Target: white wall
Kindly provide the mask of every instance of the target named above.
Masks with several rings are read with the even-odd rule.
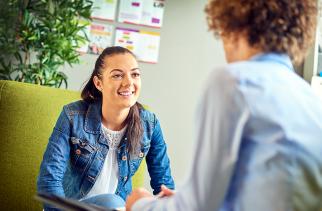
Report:
[[[161,36],[159,60],[158,64],[153,64],[139,63],[142,70],[142,83],[143,87],[140,99],[141,102],[148,105],[152,111],[156,113],[161,123],[165,139],[168,145],[168,150],[171,162],[172,172],[176,183],[180,184],[187,174],[192,158],[192,154],[195,140],[194,135],[194,115],[197,102],[201,93],[202,86],[205,79],[213,67],[224,64],[224,53],[220,42],[215,40],[211,32],[208,32],[205,16],[203,10],[207,1],[185,0],[168,0],[166,3],[163,26],[160,31]],[[79,90],[84,81],[89,77],[94,66],[96,56],[90,55],[84,55],[82,58],[82,64],[64,68],[69,78],[69,88],[73,90]]]

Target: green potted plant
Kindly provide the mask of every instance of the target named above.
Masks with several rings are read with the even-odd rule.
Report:
[[[93,3],[91,0],[7,0],[5,1],[0,1],[0,79],[5,80],[13,80],[55,87],[60,87],[63,83],[67,88],[67,77],[63,72],[59,72],[58,68],[66,63],[70,65],[79,62],[79,54],[76,50],[88,40],[85,34],[79,33],[84,30],[86,26],[82,20],[89,22]]]

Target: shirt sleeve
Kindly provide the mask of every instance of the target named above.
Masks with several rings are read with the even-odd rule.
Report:
[[[194,211],[201,210],[218,210],[225,197],[238,155],[239,147],[244,127],[249,117],[249,110],[241,93],[238,89],[238,80],[230,75],[228,71],[222,70],[218,70],[213,72],[209,79],[200,101],[197,112],[197,136],[193,162],[188,179],[183,186],[179,187],[175,195],[159,199],[141,199],[136,202],[132,209],[133,211],[164,210],[190,210]]]
[[[153,194],[157,194],[160,192],[162,183],[168,187],[168,188],[173,189],[175,188],[174,182],[172,176],[171,177],[170,161],[167,154],[167,146],[163,137],[163,136],[159,120],[155,116],[155,125],[151,140],[151,146],[146,158],[148,170],[151,179],[150,183],[153,190]]]

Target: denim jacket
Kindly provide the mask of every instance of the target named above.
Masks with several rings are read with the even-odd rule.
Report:
[[[40,173],[38,177],[37,186],[38,192],[44,192],[76,199],[81,199],[88,193],[93,186],[101,170],[109,148],[101,128],[101,102],[89,104],[84,101],[78,101],[65,106],[58,119],[52,133],[40,167]],[[141,120],[144,130],[140,151],[134,154],[127,152],[126,145],[127,138],[123,137],[117,152],[117,157],[119,170],[118,185],[115,193],[125,199],[132,189],[132,183],[131,178],[137,170],[143,158],[145,157],[148,169],[151,179],[150,183],[154,194],[160,193],[160,186],[163,184],[174,190],[174,182],[171,175],[169,159],[166,152],[167,147],[164,140],[159,122],[155,115],[144,109],[140,111]]]

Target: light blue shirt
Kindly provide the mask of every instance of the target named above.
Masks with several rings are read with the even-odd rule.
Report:
[[[197,112],[197,144],[195,149],[194,158],[189,178],[184,185],[180,187],[174,196],[160,199],[152,198],[147,198],[137,201],[133,207],[133,211],[154,210],[202,211],[206,210],[237,211],[257,211],[320,210],[322,199],[322,103],[312,91],[309,85],[294,72],[290,59],[285,55],[271,53],[258,55],[247,61],[233,63],[221,68],[217,68],[210,76],[204,90]]]

